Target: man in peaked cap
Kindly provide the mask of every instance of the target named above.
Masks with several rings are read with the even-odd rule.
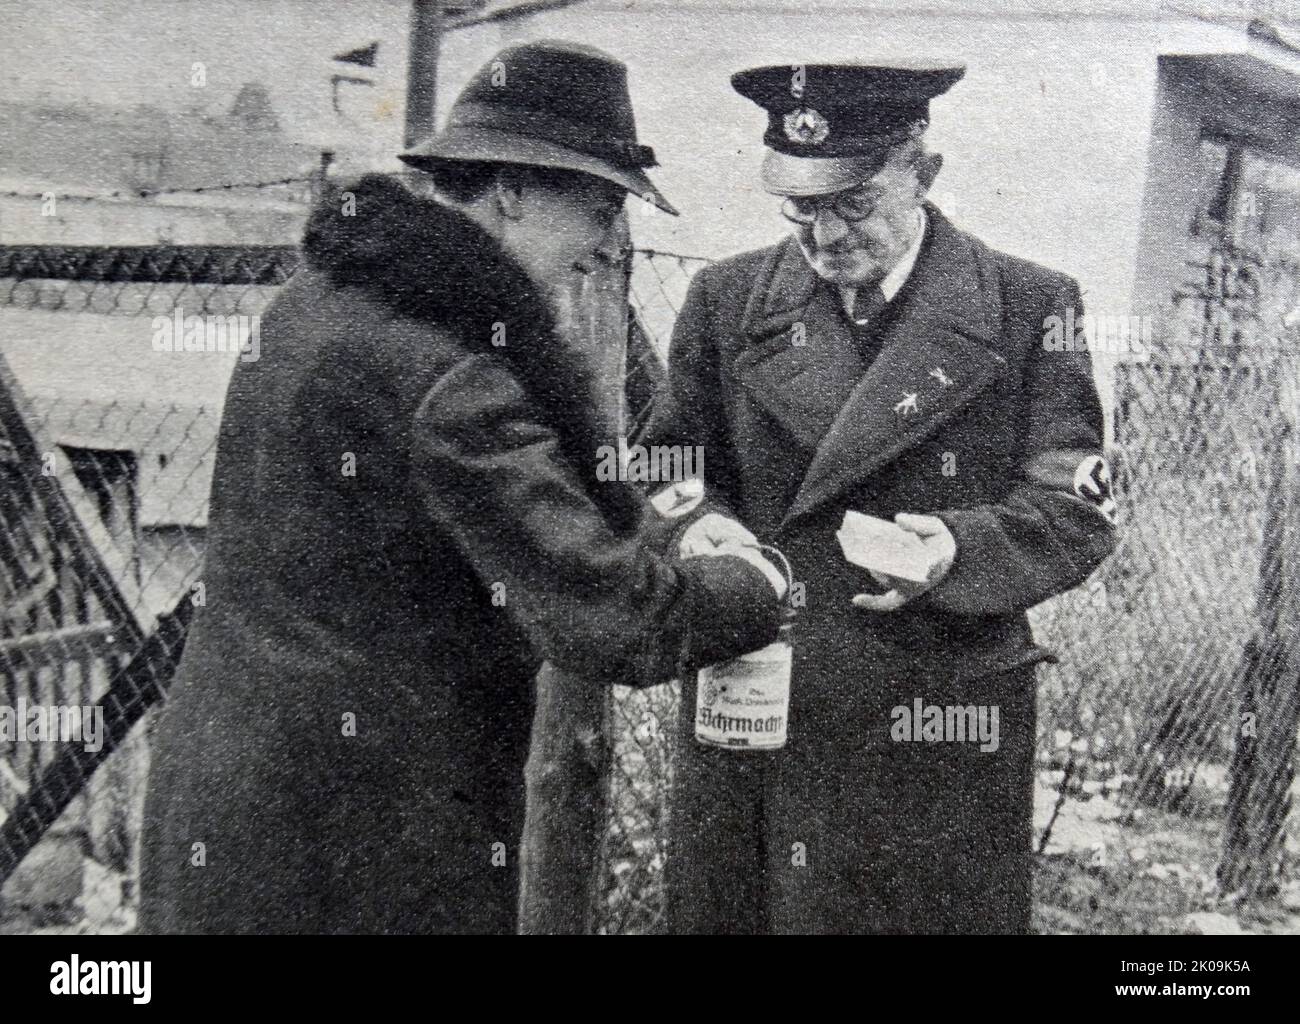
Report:
[[[964,68],[911,64],[768,66],[737,73],[731,83],[767,114],[762,183],[778,200],[792,232],[783,243],[708,266],[694,277],[672,337],[668,378],[645,443],[702,443],[708,452],[703,499],[677,528],[725,511],[789,557],[798,586],[788,744],[775,752],[736,751],[702,746],[693,739],[694,680],[685,679],[671,803],[667,887],[669,928],[689,932],[1022,932],[1029,929],[1036,664],[1052,656],[1033,642],[1025,610],[1082,582],[1112,550],[1114,508],[1103,451],[1103,421],[1088,354],[1043,344],[1047,322],[1081,306],[1078,285],[1066,276],[991,249],[955,227],[926,197],[942,162],[924,146],[930,101],[960,80]],[[887,520],[914,537],[913,567],[897,576],[870,573],[847,560],[836,534],[849,511]]]
[[[311,216],[303,244],[305,263],[263,318],[261,359],[237,364],[226,398],[211,495],[204,593],[155,743],[144,838],[141,923],[161,932],[513,932],[533,679],[542,658],[599,684],[665,682],[679,663],[705,664],[765,645],[775,636],[784,579],[752,550],[723,545],[709,559],[667,560],[653,552],[640,527],[654,522],[639,491],[597,477],[597,445],[613,435],[600,401],[620,338],[586,350],[557,325],[556,302],[610,243],[629,191],[672,209],[644,174],[654,155],[636,139],[623,65],[594,50],[541,42],[503,50],[467,85],[442,132],[404,157],[421,172],[411,186],[373,175],[324,200]]]

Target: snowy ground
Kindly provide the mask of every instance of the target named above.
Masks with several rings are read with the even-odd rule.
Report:
[[[1214,870],[1219,851],[1221,815],[1193,818],[1166,812],[1138,811],[1130,821],[1114,799],[1100,794],[1084,799],[1072,796],[1062,806],[1036,871],[1034,925],[1037,932],[1052,934],[1105,933],[1204,934],[1300,934],[1300,878],[1285,880],[1278,898],[1244,908],[1219,899],[1214,890]],[[0,933],[59,934],[130,933],[136,926],[123,878],[69,848],[43,851],[39,870],[79,876],[78,894],[62,904],[0,910]],[[1057,793],[1041,778],[1036,795],[1035,833],[1041,835],[1056,803]],[[1288,862],[1294,871],[1300,863],[1300,847],[1294,834],[1288,838]]]

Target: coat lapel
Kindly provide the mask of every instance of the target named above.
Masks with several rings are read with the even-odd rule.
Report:
[[[880,355],[851,391],[824,432],[799,491],[784,520],[787,524],[845,493],[931,435],[972,401],[1005,368],[1006,360],[997,350],[1001,333],[1001,304],[994,266],[965,234],[959,232],[933,207],[926,206],[933,234],[915,267],[901,307],[885,329]]]
[[[818,279],[792,238],[775,249],[749,299],[743,318],[743,329],[749,341],[734,363],[735,373],[754,398],[811,456],[831,427],[862,375],[862,363],[831,288],[818,287]]]

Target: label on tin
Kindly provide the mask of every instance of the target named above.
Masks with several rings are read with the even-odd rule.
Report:
[[[695,726],[696,740],[705,744],[732,748],[775,749],[786,744],[792,667],[792,647],[789,642],[778,640],[764,648],[729,661],[701,669],[698,674]]]

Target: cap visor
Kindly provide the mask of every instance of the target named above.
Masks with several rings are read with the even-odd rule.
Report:
[[[448,130],[399,155],[399,159],[411,166],[421,168],[440,161],[486,161],[557,168],[584,172],[619,185],[635,196],[649,200],[666,213],[678,216],[678,210],[669,203],[641,169],[620,167],[607,161],[548,142],[493,129],[474,127]]]
[[[760,169],[763,188],[770,193],[785,196],[796,196],[829,194],[861,184],[870,178],[880,166],[880,159],[868,156],[815,158],[794,156],[768,149]]]

